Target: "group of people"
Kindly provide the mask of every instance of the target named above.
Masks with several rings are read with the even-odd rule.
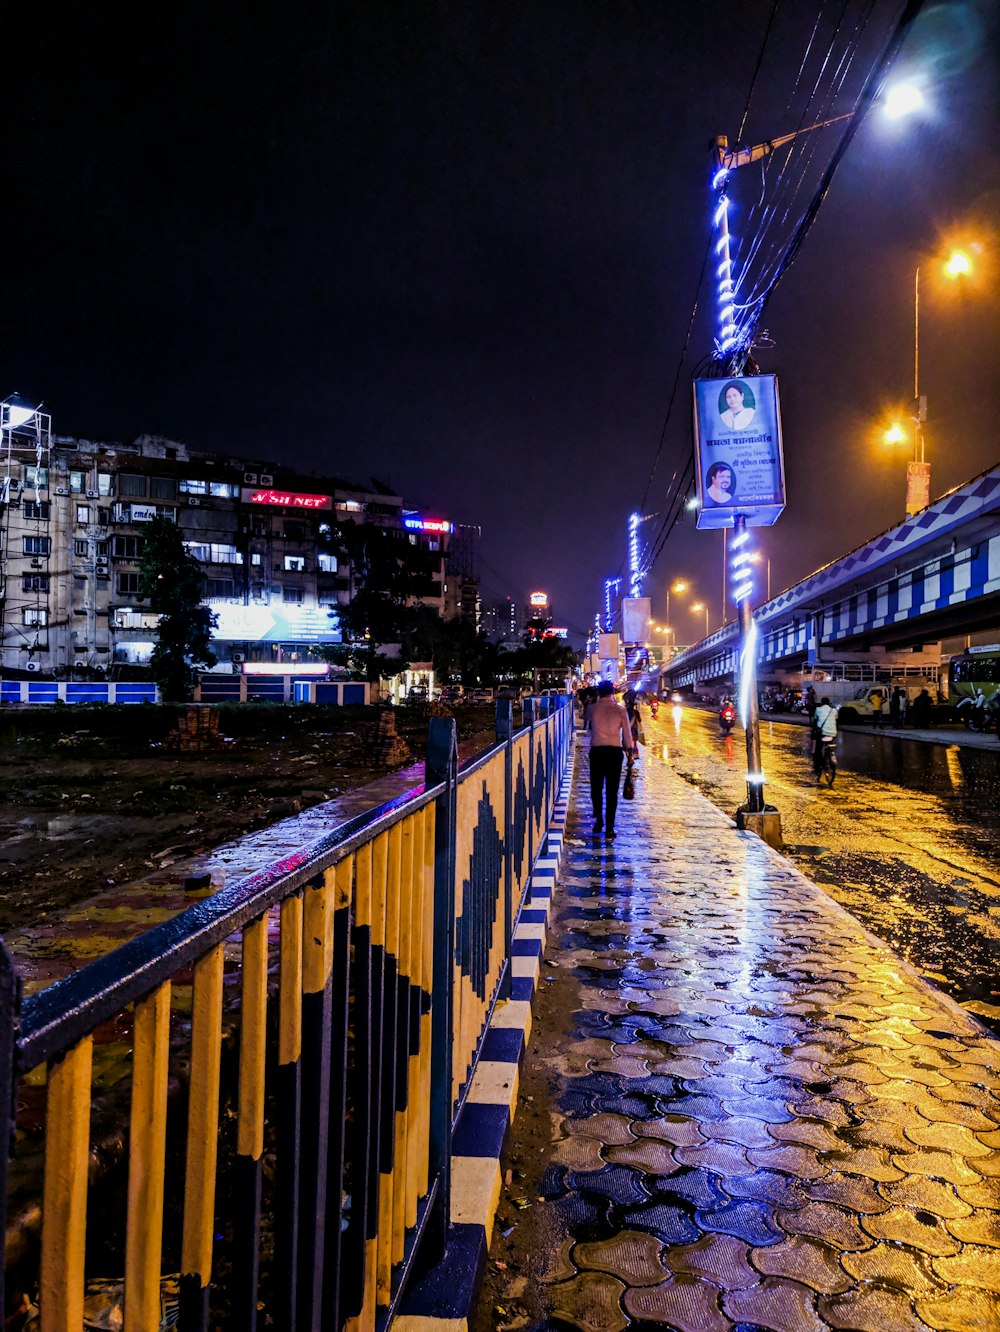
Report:
[[[579,693],[583,709],[583,725],[590,737],[590,781],[593,816],[593,834],[598,837],[603,831],[605,840],[612,841],[616,836],[615,824],[624,762],[626,758],[630,770],[637,755],[642,729],[636,692],[630,689],[625,692],[623,704],[616,702],[614,684],[610,681],[603,681],[595,687],[589,687]]]

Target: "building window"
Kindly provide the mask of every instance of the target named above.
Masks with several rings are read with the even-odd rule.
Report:
[[[49,588],[49,576],[40,574],[24,574],[22,577],[22,592],[48,592]]]
[[[173,477],[151,477],[151,498],[165,500],[174,500],[177,496],[177,484]]]
[[[82,505],[78,504],[76,507],[76,521],[78,525],[87,525],[90,521],[90,509],[89,505]]]
[[[147,492],[146,485],[147,477],[135,474],[120,473],[118,477],[118,492],[119,496],[145,497]]]
[[[334,573],[338,572],[338,561],[336,555],[319,553],[318,558],[318,567],[321,572]]]
[[[73,553],[75,558],[85,558],[87,555],[87,548],[88,544],[86,539],[73,539]]]
[[[262,563],[262,554],[259,552],[253,552],[251,555],[251,565],[256,566],[260,566]]]
[[[136,560],[141,557],[144,542],[143,538],[135,536],[114,536],[111,543],[111,553],[113,557],[121,559]]]
[[[32,627],[45,627],[48,623],[48,612],[46,608],[30,607],[22,609],[22,625]]]
[[[189,479],[180,480],[179,485],[179,489],[182,494],[201,495],[208,495],[208,481],[201,479]]]
[[[233,545],[210,543],[184,542],[185,546],[189,554],[198,561],[207,563],[243,565],[243,554]]]
[[[139,592],[140,573],[136,572],[120,572],[118,575],[118,593],[124,595],[137,595]]]
[[[204,584],[204,596],[209,599],[230,599],[234,597],[234,583],[232,579],[216,578],[207,578]]]
[[[23,552],[25,555],[42,556],[49,556],[51,545],[51,539],[46,536],[27,536],[23,538]]]
[[[98,482],[98,490],[99,496],[104,497],[110,496],[113,492],[112,487],[112,478],[111,474],[105,473],[99,473],[97,478]]]
[[[86,477],[84,472],[70,470],[70,487],[71,493],[76,494],[84,493],[86,487],[85,482]]]
[[[237,496],[238,490],[237,486],[224,482],[212,481],[209,485],[209,492],[211,496],[219,498],[233,498]]]
[[[301,604],[304,600],[304,595],[302,587],[288,586],[283,587],[283,601],[287,604]]]
[[[47,467],[27,466],[24,469],[24,475],[23,479],[25,489],[39,489],[48,487],[48,471]]]
[[[48,501],[25,501],[23,508],[23,515],[26,520],[48,520],[50,515],[50,505]]]
[[[306,567],[305,557],[292,555],[284,556],[283,566],[286,571],[304,572]]]

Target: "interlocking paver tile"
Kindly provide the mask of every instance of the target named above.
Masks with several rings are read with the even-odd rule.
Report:
[[[697,1211],[695,1219],[703,1230],[728,1234],[744,1240],[749,1244],[762,1246],[780,1241],[783,1236],[775,1221],[773,1210],[768,1204],[749,1199],[736,1199],[719,1208]]]
[[[796,1280],[818,1292],[831,1294],[848,1290],[855,1284],[839,1262],[839,1251],[819,1241],[802,1237],[791,1237],[774,1246],[751,1250],[751,1262],[762,1274]]]
[[[731,1117],[722,1120],[709,1122],[704,1125],[705,1134],[712,1139],[740,1144],[745,1147],[755,1146],[764,1147],[773,1145],[774,1140],[769,1134],[769,1126],[756,1119]]]
[[[848,1329],[852,1332],[927,1332],[930,1326],[919,1317],[909,1296],[886,1286],[873,1285],[856,1289],[841,1295],[821,1297],[820,1308],[829,1325],[839,1329]],[[971,1332],[968,1327],[962,1332]]]
[[[932,1265],[934,1272],[950,1284],[973,1286],[1000,1295],[1000,1248],[978,1248],[969,1246],[961,1252],[949,1257],[934,1258]]]
[[[810,1235],[843,1250],[858,1250],[871,1247],[874,1238],[862,1230],[858,1217],[835,1205],[824,1203],[812,1203],[802,1208],[794,1210],[781,1209],[777,1214],[778,1223],[788,1235]]]
[[[964,1217],[971,1214],[973,1208],[960,1198],[954,1187],[941,1181],[918,1175],[909,1175],[901,1180],[877,1185],[877,1192],[891,1205],[905,1206],[927,1210],[944,1219]]]
[[[625,1230],[604,1241],[577,1244],[572,1253],[572,1259],[580,1269],[600,1270],[619,1277],[630,1286],[644,1286],[657,1285],[664,1280],[665,1272],[661,1257],[662,1243],[650,1233]]]
[[[747,1157],[754,1165],[763,1169],[783,1171],[802,1179],[817,1180],[830,1173],[832,1168],[830,1164],[824,1162],[814,1149],[795,1143],[783,1143],[765,1149],[751,1148],[747,1150]]]
[[[568,1282],[551,1287],[551,1306],[553,1315],[583,1332],[622,1332],[629,1325],[619,1300],[626,1290],[625,1284],[616,1278],[597,1272],[585,1272]]]
[[[608,1145],[622,1145],[634,1141],[634,1136],[630,1129],[630,1120],[624,1116],[612,1113],[603,1113],[580,1119],[564,1119],[563,1124],[563,1131],[569,1134],[591,1136]]]
[[[859,1148],[852,1150],[836,1151],[826,1154],[831,1169],[837,1169],[843,1173],[860,1175],[877,1182],[888,1182],[900,1179],[906,1172],[899,1159],[886,1150],[878,1148]],[[922,1173],[933,1173],[928,1170]]]
[[[698,1122],[690,1117],[669,1115],[645,1121],[638,1121],[631,1126],[636,1136],[656,1138],[677,1146],[691,1146],[703,1143],[706,1139],[699,1128]]]
[[[689,1245],[672,1247],[665,1252],[664,1263],[674,1273],[704,1277],[723,1289],[735,1289],[756,1283],[759,1277],[748,1261],[749,1245],[734,1236],[722,1234],[709,1234]]]
[[[957,1153],[966,1158],[988,1157],[992,1155],[990,1148],[981,1142],[971,1130],[963,1127],[942,1122],[935,1124],[922,1124],[918,1122],[907,1125],[904,1130],[905,1135],[916,1146],[937,1148],[950,1153]],[[974,1169],[981,1175],[985,1173],[982,1167],[990,1165],[987,1160],[979,1164],[974,1164]]]
[[[907,1173],[923,1175],[945,1180],[956,1185],[974,1185],[982,1182],[984,1176],[968,1164],[962,1157],[950,1152],[926,1150],[918,1152],[894,1154],[892,1158],[893,1164]]]
[[[888,1285],[910,1295],[942,1293],[948,1286],[934,1275],[929,1257],[898,1244],[880,1242],[871,1248],[860,1252],[841,1254],[841,1267],[860,1282]]]
[[[749,1174],[753,1172],[754,1166],[748,1161],[746,1150],[737,1143],[711,1141],[701,1145],[690,1147],[676,1147],[673,1153],[678,1162],[685,1165],[702,1166],[717,1172],[721,1175],[729,1177]]]
[[[666,1244],[671,1246],[686,1244],[695,1241],[701,1233],[686,1208],[659,1201],[642,1207],[631,1209],[623,1214],[624,1223],[633,1228],[645,1230],[659,1237]]]
[[[984,1131],[993,1131],[995,1127],[993,1120],[974,1107],[956,1103],[945,1104],[932,1098],[927,1098],[916,1103],[918,1114],[930,1122],[945,1122],[967,1127],[978,1133]]]
[[[813,1183],[806,1183],[803,1190],[810,1199],[821,1202],[829,1202],[856,1213],[874,1213],[888,1210],[891,1204],[881,1194],[882,1188],[892,1186],[876,1184],[865,1177],[834,1173],[824,1179]]]
[[[961,1246],[949,1232],[941,1219],[926,1210],[893,1207],[887,1212],[861,1218],[860,1224],[864,1231],[874,1238],[906,1244],[932,1256],[943,1256],[957,1253]]]
[[[722,1309],[733,1319],[780,1332],[821,1332],[826,1326],[817,1314],[815,1291],[797,1282],[766,1277],[757,1286],[722,1293]]]
[[[804,1182],[778,1172],[756,1169],[751,1175],[725,1178],[721,1183],[726,1193],[735,1198],[743,1198],[766,1203],[775,1208],[793,1209],[807,1205],[810,1200],[804,1189]]]
[[[625,1307],[633,1318],[656,1324],[660,1323],[683,1332],[729,1332],[733,1324],[721,1311],[719,1305],[720,1292],[711,1285],[692,1277],[676,1276],[656,1287],[628,1291],[624,1298]]]
[[[1000,1209],[1000,1182],[992,1179],[983,1179],[980,1183],[972,1185],[960,1184],[956,1186],[956,1191],[961,1199],[975,1208],[985,1208]]]
[[[964,1243],[990,1246],[1000,1249],[1000,1211],[978,1211],[969,1216],[946,1220],[946,1227],[953,1235]]]
[[[843,1139],[832,1129],[822,1121],[811,1121],[803,1118],[784,1124],[768,1125],[767,1130],[768,1137],[776,1141],[802,1144],[814,1148],[818,1151],[835,1150],[843,1146]],[[750,1146],[769,1146],[767,1141],[746,1144]]]
[[[590,1171],[599,1170],[611,1157],[602,1156],[602,1144],[598,1139],[581,1136],[572,1136],[559,1141],[552,1147],[552,1161],[577,1171]]]
[[[667,1144],[651,1138],[644,1139],[627,1145],[607,1147],[603,1153],[608,1161],[615,1164],[629,1166],[653,1175],[666,1175],[677,1169],[678,1163],[672,1150]]]
[[[939,1298],[917,1299],[917,1310],[928,1326],[940,1332],[972,1332],[976,1330],[992,1332],[1000,1326],[1000,1298],[988,1292],[960,1286],[950,1294]]]

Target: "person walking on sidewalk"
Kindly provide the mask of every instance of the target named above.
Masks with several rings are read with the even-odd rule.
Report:
[[[813,737],[814,741],[813,756],[813,765],[816,778],[820,779],[823,767],[825,747],[835,745],[838,732],[838,710],[830,701],[829,697],[823,696],[814,714]]]
[[[634,747],[631,726],[626,709],[614,701],[614,685],[609,681],[602,681],[598,687],[598,698],[587,711],[586,727],[590,734],[590,780],[595,836],[605,829],[606,840],[615,838],[615,822],[624,750],[631,763]]]

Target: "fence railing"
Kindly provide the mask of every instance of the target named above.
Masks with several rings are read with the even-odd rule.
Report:
[[[527,700],[524,727],[514,732],[509,703],[498,706],[498,743],[458,769],[455,722],[431,719],[424,786],[349,821],[321,840],[226,888],[22,1001],[6,949],[0,979],[0,1105],[13,1105],[19,1080],[45,1083],[40,1233],[19,1236],[17,1267],[7,1273],[10,1302],[36,1281],[42,1332],[80,1332],[86,1291],[95,1277],[118,1277],[127,1332],[160,1328],[262,1327],[362,1329],[386,1326],[415,1261],[430,1266],[447,1245],[451,1135],[494,1004],[509,992],[512,935],[571,750],[573,718],[568,699]],[[119,1120],[127,1123],[127,1173],[101,1168],[92,1132],[92,1099],[109,1030],[120,1045],[124,1028],[132,1053]]]

